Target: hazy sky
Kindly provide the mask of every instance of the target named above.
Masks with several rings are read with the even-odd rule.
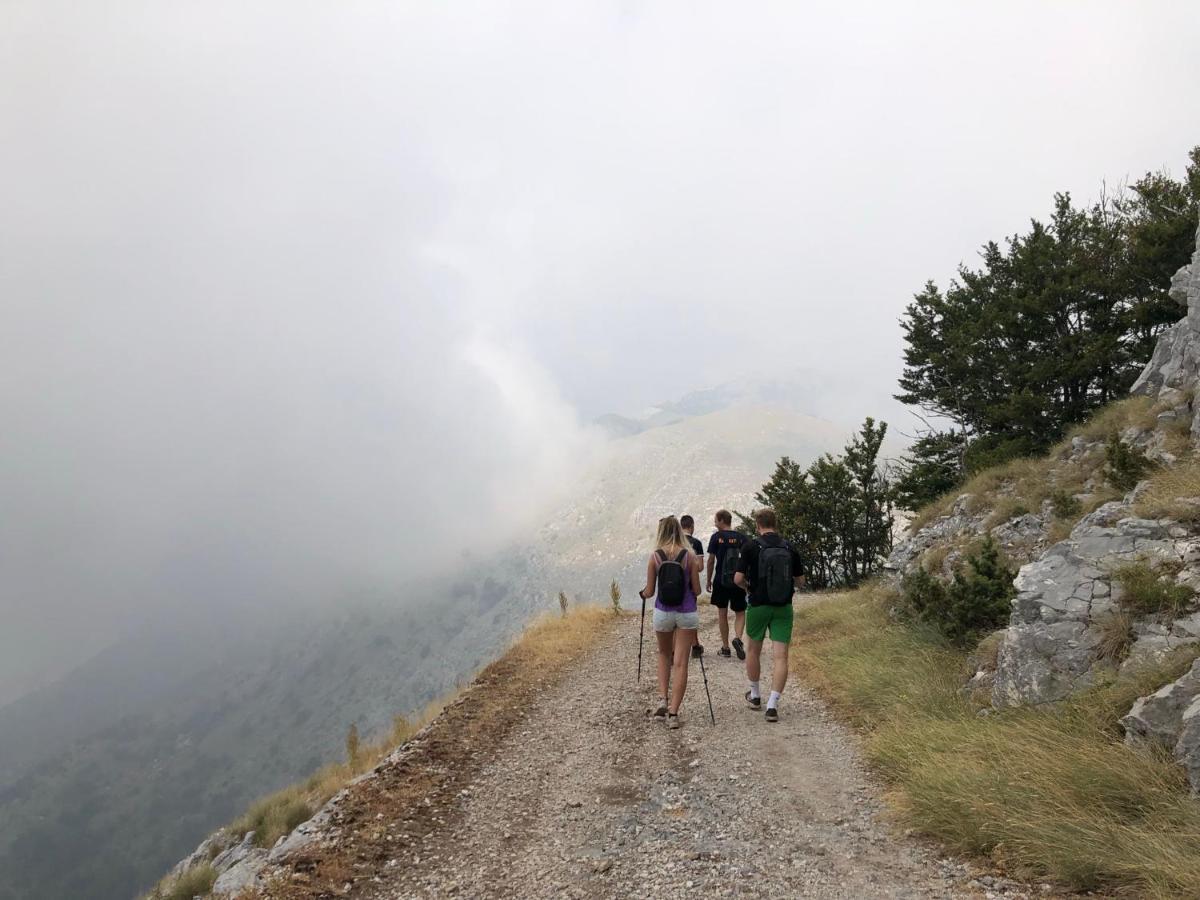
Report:
[[[475,535],[513,526],[575,473],[596,444],[578,425],[605,411],[633,412],[693,388],[799,368],[820,374],[813,409],[895,416],[900,310],[928,276],[944,280],[986,240],[1020,229],[1062,189],[1093,197],[1102,183],[1167,165],[1178,173],[1200,130],[1200,8],[1194,3],[669,3],[69,2],[0,0],[0,701],[47,662],[83,653],[130,616],[170,602],[241,604],[333,591],[348,580],[401,579],[417,534],[435,559],[453,552],[460,517]]]

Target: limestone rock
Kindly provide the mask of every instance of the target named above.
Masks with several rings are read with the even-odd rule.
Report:
[[[1008,629],[1001,646],[992,695],[993,705],[998,707],[1056,702],[1091,684],[1102,662],[1096,658],[1105,620],[1117,610],[1119,587],[1112,584],[1111,571],[1123,563],[1144,557],[1182,564],[1193,542],[1172,537],[1173,522],[1130,517],[1131,496],[1122,501],[1106,504],[1082,519],[1067,538],[1021,568],[1014,582],[1017,591]],[[1187,618],[1175,629],[1149,622],[1139,623],[1127,666],[1137,666],[1156,661],[1177,647],[1200,640],[1200,623]]]
[[[213,896],[234,896],[254,885],[259,874],[267,864],[267,851],[261,848],[251,848],[235,863],[220,874],[213,885],[212,892]]]
[[[1128,713],[1119,721],[1126,733],[1126,743],[1136,745],[1154,741],[1172,748],[1177,741],[1182,727],[1182,717],[1184,712],[1200,694],[1200,660],[1196,660],[1193,667],[1179,679],[1136,701]]]

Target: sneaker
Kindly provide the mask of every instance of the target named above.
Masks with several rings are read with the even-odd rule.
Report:
[[[668,713],[666,717],[666,727],[669,729],[677,729],[681,727],[681,724],[678,713],[674,714]]]
[[[756,698],[751,696],[750,690],[747,690],[744,696],[750,707],[755,710],[760,710],[762,704],[761,697]]]
[[[691,654],[693,658],[698,658],[702,656],[704,652],[704,649],[702,645],[697,643],[692,646]]]
[[[733,649],[735,650],[739,660],[746,660],[746,654],[742,640],[739,638],[734,638],[732,642]]]
[[[723,647],[718,650],[718,656],[725,658],[731,658],[732,654],[730,648],[726,647]]]
[[[665,701],[662,701],[653,714],[653,718],[660,719],[664,719],[668,712],[667,706]]]
[[[776,708],[767,708],[765,715],[765,720],[768,722],[778,722],[779,718],[778,711]]]

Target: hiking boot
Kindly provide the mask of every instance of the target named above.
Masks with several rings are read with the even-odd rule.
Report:
[[[778,709],[774,708],[768,707],[765,714],[765,721],[774,723],[779,721]]]
[[[729,647],[723,647],[718,650],[718,656],[725,658],[731,658],[732,655]]]
[[[755,710],[760,710],[762,704],[761,697],[756,698],[751,696],[751,692],[747,690],[744,696],[750,707]]]
[[[680,719],[678,714],[667,713],[666,720],[666,727],[669,729],[677,729],[681,727]]]
[[[733,648],[736,652],[738,659],[744,661],[746,658],[746,654],[743,642],[740,638],[734,638],[732,642]]]
[[[704,652],[704,649],[702,645],[697,643],[692,646],[691,654],[693,658],[698,658],[702,656]]]

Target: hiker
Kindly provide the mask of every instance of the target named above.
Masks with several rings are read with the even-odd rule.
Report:
[[[704,547],[701,541],[693,536],[694,530],[694,520],[691,515],[685,514],[678,519],[680,526],[696,557],[698,571],[703,568]],[[704,649],[698,639],[692,649],[693,657],[698,658],[702,655]]]
[[[686,689],[690,651],[694,645],[698,626],[697,596],[700,590],[699,563],[689,546],[678,520],[672,515],[659,521],[654,550],[647,564],[646,587],[638,593],[644,599],[655,595],[653,624],[658,646],[658,663],[659,703],[653,717],[665,720],[668,728],[680,727],[679,712]]]
[[[735,583],[748,590],[748,607],[745,624],[749,645],[746,666],[749,688],[745,695],[747,703],[755,710],[761,709],[760,666],[763,641],[768,635],[772,641],[773,679],[765,716],[767,722],[777,722],[779,700],[786,684],[788,672],[788,652],[793,626],[792,599],[795,589],[803,586],[802,562],[799,553],[777,533],[778,522],[776,513],[767,507],[755,512],[754,517],[758,538],[743,546],[736,568]]]
[[[685,514],[680,517],[679,522],[681,528],[699,562],[703,564],[704,548],[702,542],[698,539],[694,537],[694,520],[692,516]]]
[[[744,630],[747,603],[745,591],[735,583],[736,568],[742,547],[749,541],[746,536],[732,529],[732,516],[728,510],[721,509],[714,516],[715,531],[709,539],[706,581],[706,589],[710,595],[710,603],[718,609],[718,622],[722,646],[718,651],[718,655],[727,658],[731,657],[728,611],[734,611],[734,635],[732,646],[739,660],[746,660],[746,652],[741,638]]]

